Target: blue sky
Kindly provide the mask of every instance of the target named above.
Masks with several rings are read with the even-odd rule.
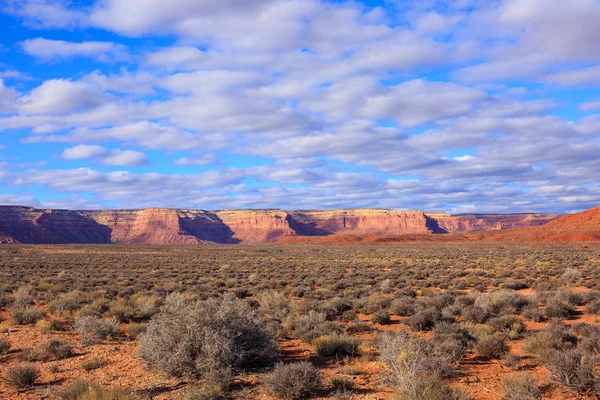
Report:
[[[238,208],[330,209],[371,207],[453,212],[573,212],[600,205],[600,46],[600,0],[582,0],[332,1],[310,0],[0,0],[0,203],[76,209],[162,207],[217,209]]]

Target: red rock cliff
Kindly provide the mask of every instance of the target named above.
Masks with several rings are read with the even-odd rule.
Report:
[[[0,206],[0,243],[108,243],[141,244],[252,243],[270,243],[284,237],[346,235],[369,236],[448,233],[472,231],[503,230],[508,228],[540,225],[556,217],[552,215],[532,214],[487,215],[463,215],[453,216],[443,213],[424,213],[420,211],[402,211],[375,209],[354,209],[319,211],[315,210],[297,211],[267,210],[226,210],[214,211],[163,209],[74,211],[66,210],[40,210],[28,207],[10,206]]]
[[[439,229],[436,233],[457,233],[475,231],[499,230],[543,225],[557,217],[557,215],[549,214],[483,214],[461,215],[451,215],[444,213],[426,213],[426,216],[431,219],[433,224],[436,224]]]

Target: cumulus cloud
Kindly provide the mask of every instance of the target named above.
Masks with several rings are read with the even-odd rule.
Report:
[[[188,166],[192,166],[205,165],[212,164],[218,161],[218,157],[213,154],[206,154],[200,157],[183,157],[176,160],[174,162],[175,165]]]
[[[20,112],[25,115],[40,114],[62,114],[79,109],[97,106],[108,100],[109,96],[92,86],[82,82],[62,79],[52,79],[44,82],[27,94],[19,98],[17,105]]]
[[[37,58],[47,61],[58,59],[68,59],[78,57],[94,58],[96,60],[105,62],[110,61],[119,61],[127,59],[127,47],[123,45],[109,42],[90,41],[80,42],[71,42],[60,40],[50,40],[40,37],[38,38],[25,40],[21,44],[24,51],[28,54]]]
[[[78,145],[64,150],[61,156],[65,160],[88,159],[94,159],[106,165],[119,166],[126,166],[147,165],[149,162],[143,153],[131,150],[122,150],[118,149],[114,150],[109,150],[101,146],[93,145]]]

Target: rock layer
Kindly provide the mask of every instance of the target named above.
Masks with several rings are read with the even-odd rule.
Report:
[[[0,206],[0,243],[112,243],[131,244],[264,243],[274,242],[283,237],[347,235],[376,236],[421,234],[457,233],[471,231],[503,230],[516,227],[539,226],[553,219],[557,215],[535,214],[481,215],[451,215],[443,213],[425,213],[421,211],[404,211],[373,209],[319,210],[288,211],[278,210],[225,210],[213,211],[152,208],[136,210],[95,210],[91,211],[45,210],[19,206]]]

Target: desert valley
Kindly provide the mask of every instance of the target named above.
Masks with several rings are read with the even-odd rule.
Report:
[[[600,207],[571,215],[515,214],[509,215],[462,215],[384,210],[289,211],[271,210],[199,211],[161,209],[84,211],[50,210],[3,206],[0,234],[6,244],[0,248],[0,397],[18,399],[322,399],[593,399],[599,392],[597,353],[600,347]],[[183,328],[198,323],[198,331]]]

